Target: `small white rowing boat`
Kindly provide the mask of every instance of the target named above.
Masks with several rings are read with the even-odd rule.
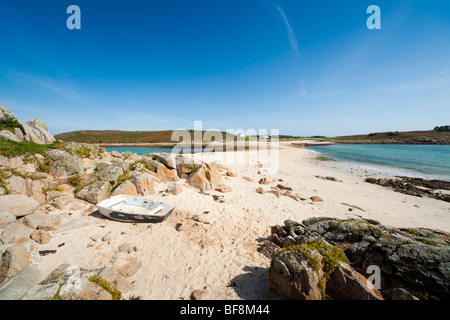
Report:
[[[159,222],[163,221],[171,214],[175,207],[174,206],[154,201],[146,198],[126,195],[119,195],[107,199],[97,204],[97,207],[100,213],[104,216],[111,219],[124,222]]]

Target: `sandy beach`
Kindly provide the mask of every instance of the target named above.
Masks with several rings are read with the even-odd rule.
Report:
[[[238,164],[222,163],[237,176],[223,176],[226,185],[232,188],[232,192],[222,193],[215,191],[200,192],[186,183],[183,179],[178,182],[184,190],[178,195],[167,194],[168,183],[155,184],[156,195],[149,196],[155,200],[174,205],[176,209],[168,219],[159,224],[141,224],[125,223],[109,220],[100,215],[94,206],[83,212],[66,212],[88,223],[86,227],[71,231],[54,233],[50,242],[40,246],[40,250],[58,249],[56,254],[45,255],[39,265],[43,281],[62,261],[87,269],[102,268],[115,262],[119,246],[128,244],[136,248],[136,256],[143,265],[130,279],[133,289],[123,297],[153,300],[166,300],[189,299],[194,291],[201,290],[203,299],[265,299],[268,287],[267,274],[271,260],[257,250],[270,233],[270,227],[291,219],[299,222],[309,217],[368,218],[378,220],[382,224],[395,227],[422,227],[450,231],[450,208],[447,202],[405,195],[383,187],[364,182],[365,176],[360,172],[350,173],[334,168],[339,163],[324,165],[315,159],[314,153],[308,150],[281,144],[279,152],[279,170],[274,174],[266,174],[259,163]],[[277,197],[271,193],[260,194],[255,191],[259,186],[268,190],[278,184],[292,188],[292,192],[305,200],[298,201],[286,196]],[[93,238],[100,239],[107,233],[111,234],[112,243],[101,250],[89,246]],[[257,181],[266,176],[272,183],[261,186]],[[343,181],[323,180],[315,176],[331,176]],[[311,196],[319,196],[324,202],[312,202]],[[211,157],[223,157],[217,153]],[[243,178],[251,178],[253,182]]]

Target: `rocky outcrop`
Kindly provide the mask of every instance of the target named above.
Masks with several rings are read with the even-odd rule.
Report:
[[[15,299],[28,300],[119,300],[123,299],[122,295],[130,292],[134,287],[129,278],[135,275],[143,265],[133,252],[135,251],[128,246],[121,245],[118,253],[113,256],[109,265],[103,268],[91,270],[85,270],[76,265],[62,264],[58,267],[42,282],[31,287],[17,295]]]
[[[403,177],[399,179],[390,179],[382,178],[378,179],[370,177],[365,179],[365,181],[372,184],[376,184],[385,187],[391,187],[394,191],[409,195],[420,197],[424,197],[424,196],[441,200],[448,202],[450,202],[450,194],[443,193],[442,190],[450,191],[450,182],[446,181],[438,180],[428,180],[420,178]]]
[[[31,214],[38,208],[39,204],[37,201],[23,195],[14,195],[6,195],[0,196],[0,209],[2,213],[13,215],[15,217],[22,217]]]
[[[110,287],[108,283],[99,276],[103,269],[89,270],[84,270],[79,267],[74,265],[62,264],[51,273],[46,280],[32,287],[23,294],[19,299],[24,300],[114,300],[119,300],[122,294],[116,289]]]
[[[34,119],[32,120],[21,124],[20,128],[23,134],[23,141],[31,141],[40,144],[47,144],[57,141],[48,131],[47,127],[44,122],[38,119]]]
[[[25,268],[30,265],[37,266],[40,261],[40,257],[38,253],[37,243],[34,241],[26,238],[22,238],[11,246],[6,249],[1,258],[0,283],[4,281],[6,278],[10,278],[16,275]]]
[[[95,204],[100,202],[108,198],[109,193],[111,186],[109,182],[110,181],[97,181],[87,186],[78,192],[77,195],[79,198]]]
[[[81,173],[84,169],[82,159],[64,150],[52,149],[47,152],[47,155],[52,161],[50,168],[50,173],[58,177],[63,176],[69,176],[75,174]]]
[[[126,195],[137,196],[137,190],[136,186],[130,181],[128,180],[124,182],[115,189],[111,195],[111,197],[118,195]]]
[[[190,185],[203,191],[208,190],[213,190],[224,184],[222,177],[219,170],[215,167],[204,162],[197,170],[189,175],[186,181]]]
[[[135,171],[130,174],[130,180],[134,185],[136,188],[138,194],[143,196],[147,196],[153,194],[155,194],[155,190],[154,188],[156,179],[148,173],[145,172]]]
[[[115,165],[112,165],[105,167],[97,172],[97,176],[98,176],[100,180],[109,181],[110,183],[115,184],[119,178],[124,172],[124,170],[119,166]]]
[[[0,106],[0,124],[4,123],[10,119],[14,120],[17,125],[15,128],[10,127],[11,131],[7,130],[3,130],[0,132],[0,136],[17,142],[24,141],[31,141],[40,144],[47,144],[57,141],[50,132],[49,134],[48,128],[42,120],[36,119],[31,120],[25,123],[20,122],[18,118],[7,108],[3,106]]]
[[[0,133],[0,137],[2,137],[16,142],[20,142],[21,141],[19,137],[14,133],[8,130],[1,130]]]
[[[175,159],[175,163],[178,176],[183,179],[187,178],[189,175],[199,169],[202,164],[201,162],[194,159],[194,158],[183,155],[177,155]]]
[[[373,220],[342,220],[325,217],[307,219],[300,223],[289,220],[285,221],[284,226],[273,226],[270,241],[263,246],[271,249],[273,259],[269,284],[272,291],[286,299],[306,299],[310,296],[303,294],[305,286],[298,283],[298,276],[293,276],[293,269],[299,274],[311,271],[311,266],[320,266],[316,271],[317,275],[302,276],[302,279],[311,279],[320,274],[317,270],[327,270],[326,261],[334,261],[334,272],[328,272],[329,276],[323,279],[323,294],[334,299],[389,299],[403,297],[412,297],[422,299],[448,299],[450,295],[450,275],[448,271],[450,260],[450,234],[441,231],[421,228],[413,229],[402,229],[384,226]],[[281,277],[285,280],[286,284],[300,290],[288,295],[286,289],[280,289],[279,281],[272,280]],[[379,270],[379,292],[374,289],[372,284],[378,280],[371,277],[376,272],[371,270]],[[318,251],[324,259],[325,265],[312,253],[305,249]],[[299,265],[305,265],[304,259],[311,263],[307,266],[300,269]],[[346,255],[338,255],[340,249]],[[405,290],[406,294],[395,294]]]

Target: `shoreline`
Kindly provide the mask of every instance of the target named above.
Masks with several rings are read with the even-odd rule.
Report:
[[[430,180],[435,180],[450,181],[450,178],[441,176],[418,172],[413,169],[400,168],[393,166],[360,162],[331,160],[329,161],[321,161],[317,164],[341,172],[351,174],[355,174],[360,177],[364,176],[369,177],[369,175],[381,178],[395,179],[401,177],[420,178]],[[107,148],[135,148],[173,148],[178,144],[153,143],[155,144],[120,144],[114,145],[110,144],[98,145]],[[334,145],[334,143],[326,142],[317,142],[306,140],[300,144],[294,141],[284,141],[280,142],[280,146],[287,146],[299,148],[315,146],[323,146]],[[222,145],[222,143],[211,143],[209,144],[201,144],[201,148],[203,149],[203,153],[209,154],[213,152],[230,152],[234,150],[226,150],[227,145]],[[244,147],[246,151],[260,149],[262,144],[257,142],[247,142]],[[222,146],[222,150],[217,151],[205,150],[209,147],[217,147]],[[317,155],[321,155],[320,151],[305,149]],[[187,154],[201,153],[198,151],[184,152]],[[190,148],[198,147],[200,144],[192,144]],[[183,148],[189,148],[187,145]],[[228,144],[232,146],[233,144]]]
[[[438,140],[430,139],[430,141],[412,140],[407,139],[405,140],[352,140],[333,141],[328,140],[324,141],[304,140],[278,140],[282,143],[290,143],[296,146],[321,146],[341,144],[355,144],[394,145],[450,145],[450,140]],[[128,147],[171,148],[175,147],[178,143],[169,142],[139,143],[122,143],[93,143],[105,148],[122,147]],[[196,143],[191,143],[191,148],[201,146],[202,149],[212,145],[215,146],[220,145],[227,146],[227,141],[222,142],[209,142],[207,143],[203,142],[195,144]],[[259,141],[246,141],[245,145],[260,144],[262,143]],[[183,146],[188,148],[188,144]],[[229,142],[229,144],[234,144],[233,142]]]
[[[394,166],[350,161],[331,160],[325,161],[319,161],[318,165],[340,172],[351,174],[355,174],[361,177],[371,177],[391,179],[397,179],[401,177],[418,178],[428,180],[437,180],[450,182],[450,177],[429,174],[416,171],[412,169],[400,168]],[[311,152],[315,155],[322,155],[319,151],[304,149]]]

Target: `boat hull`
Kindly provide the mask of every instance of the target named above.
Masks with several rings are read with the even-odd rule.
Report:
[[[141,197],[120,195],[105,200],[97,204],[98,212],[107,218],[117,221],[133,223],[156,223],[164,221],[173,211],[175,207],[170,205],[154,201]],[[159,211],[153,214],[153,212],[159,209]]]

